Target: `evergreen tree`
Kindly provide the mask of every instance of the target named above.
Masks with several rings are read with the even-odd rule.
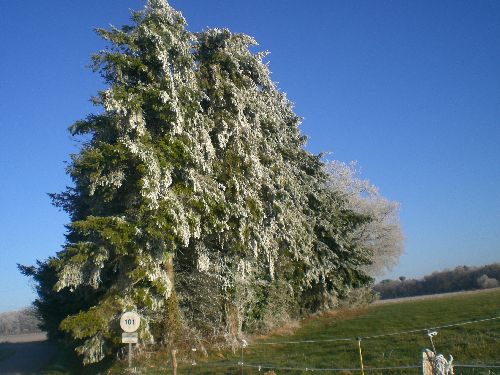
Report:
[[[98,362],[113,350],[119,339],[118,317],[126,310],[136,310],[143,316],[139,334],[142,343],[155,342],[173,343],[184,329],[203,336],[214,332],[234,338],[246,330],[262,328],[278,310],[283,317],[328,307],[332,299],[341,298],[347,291],[371,281],[362,268],[372,260],[351,238],[351,233],[370,218],[349,210],[345,197],[330,188],[320,158],[304,150],[305,139],[298,129],[301,120],[294,113],[291,104],[272,82],[263,54],[249,51],[255,42],[251,37],[214,28],[197,34],[188,33],[183,17],[162,0],[150,0],[143,11],[133,13],[133,25],[98,31],[111,45],[93,57],[94,68],[101,73],[109,87],[93,99],[104,111],[76,123],[69,129],[74,136],[84,135],[87,140],[79,153],[73,156],[68,172],[75,184],[64,192],[52,195],[55,204],[68,212],[71,218],[63,250],[36,267],[21,267],[24,273],[34,277],[38,285],[39,298],[35,303],[52,337],[59,328],[72,339],[85,364]]]

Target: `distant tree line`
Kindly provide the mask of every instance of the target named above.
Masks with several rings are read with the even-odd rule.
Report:
[[[39,332],[40,330],[39,326],[40,322],[33,308],[28,308],[18,311],[14,311],[10,312],[0,313],[0,335],[12,335],[17,334]]]
[[[403,275],[397,280],[386,279],[375,285],[374,290],[379,293],[381,299],[386,299],[433,294],[462,291],[491,288],[500,286],[500,262],[488,265],[477,267],[459,266],[452,270],[447,270],[435,272],[420,279],[406,279]]]

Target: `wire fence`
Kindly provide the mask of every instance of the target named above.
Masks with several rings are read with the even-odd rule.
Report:
[[[352,373],[361,374],[377,372],[382,373],[414,373],[421,373],[422,363],[412,363],[408,364],[400,363],[389,363],[382,365],[368,366],[363,358],[366,347],[363,343],[376,342],[380,339],[423,333],[420,337],[419,345],[424,344],[423,337],[430,343],[434,353],[437,354],[434,347],[433,338],[438,330],[464,326],[500,320],[500,316],[489,317],[449,323],[435,326],[369,335],[363,335],[348,337],[340,337],[325,339],[290,340],[262,342],[261,341],[248,343],[242,339],[239,354],[239,362],[234,361],[213,363],[202,362],[194,366],[226,368],[236,370],[242,374],[246,373],[245,369],[252,372],[261,372],[272,371],[300,373],[310,372],[327,373]],[[290,362],[282,361],[278,363],[268,363],[264,360],[251,360],[248,356],[250,351],[258,349],[265,353],[266,347],[274,345],[295,345],[326,344],[335,344],[335,348],[330,346],[328,350],[334,350],[338,353],[343,347],[353,355],[354,344],[359,351],[358,366],[312,366],[301,365],[306,361],[289,358]],[[500,338],[494,339],[498,348],[498,355],[495,359],[496,363],[453,363],[453,368],[468,370],[484,370],[489,372],[476,372],[480,374],[500,374]],[[470,371],[466,373],[477,373]],[[224,372],[227,374],[235,372]],[[304,353],[309,351],[304,349]],[[367,354],[371,350],[366,350]]]
[[[381,334],[366,336],[348,337],[327,339],[309,340],[287,341],[265,342],[252,343],[251,345],[268,345],[291,344],[297,344],[329,342],[352,341],[365,340],[378,338],[387,337],[410,334],[412,333],[427,332],[445,328],[449,328],[467,325],[477,323],[496,320],[500,319],[500,316],[479,319],[459,322],[425,328],[421,328],[417,329],[400,331],[396,332]]]
[[[288,371],[301,372],[316,372],[320,373],[331,372],[352,372],[361,373],[363,372],[370,373],[374,371],[388,371],[411,370],[419,370],[422,368],[422,364],[396,366],[374,367],[364,367],[363,369],[360,367],[333,367],[329,368],[301,367],[286,366],[245,363],[244,364],[238,363],[229,363],[225,364],[217,363],[203,363],[199,365],[205,368],[245,369],[245,368],[257,370],[258,372],[271,371],[283,371],[290,372]],[[453,364],[453,368],[482,369],[493,369],[497,370],[500,369],[500,365],[494,364],[460,364]]]
[[[396,366],[374,367],[364,367],[363,369],[360,367],[333,367],[329,368],[301,367],[286,366],[246,363],[234,362],[232,363],[203,363],[199,365],[206,368],[232,368],[237,369],[247,368],[254,369],[260,372],[269,370],[284,371],[307,372],[359,372],[388,371],[416,369],[421,369],[423,364]],[[458,364],[453,364],[453,368],[484,369],[500,369],[500,365],[496,364]]]

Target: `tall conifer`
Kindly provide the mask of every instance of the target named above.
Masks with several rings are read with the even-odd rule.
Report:
[[[304,150],[305,139],[299,132],[300,119],[294,113],[291,104],[271,80],[263,54],[249,51],[255,42],[251,37],[214,28],[197,34],[188,33],[183,17],[162,0],[150,0],[143,11],[133,13],[133,25],[97,31],[111,46],[93,57],[94,66],[102,75],[109,87],[93,99],[104,111],[76,123],[69,129],[74,136],[83,135],[87,141],[78,154],[73,155],[68,171],[74,184],[63,193],[52,195],[55,203],[70,214],[66,244],[56,256],[33,267],[22,267],[23,272],[34,277],[38,284],[39,298],[36,304],[53,338],[58,327],[72,338],[85,363],[98,362],[117,345],[120,330],[117,323],[122,312],[136,309],[142,316],[140,342],[172,342],[187,328],[202,335],[208,332],[234,337],[246,330],[259,329],[278,309],[283,317],[327,307],[330,301],[369,281],[361,266],[371,261],[349,239],[349,234],[361,223],[369,219],[348,210],[343,195],[329,188],[320,158]]]

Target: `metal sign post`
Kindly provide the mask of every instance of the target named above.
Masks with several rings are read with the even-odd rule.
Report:
[[[122,332],[122,343],[128,343],[128,367],[131,368],[132,360],[132,344],[138,344],[138,333],[136,332],[140,325],[140,317],[137,313],[133,312],[125,312],[120,319],[120,326],[124,332]]]
[[[132,358],[132,344],[130,343],[128,343],[128,366],[129,370],[131,368]]]

